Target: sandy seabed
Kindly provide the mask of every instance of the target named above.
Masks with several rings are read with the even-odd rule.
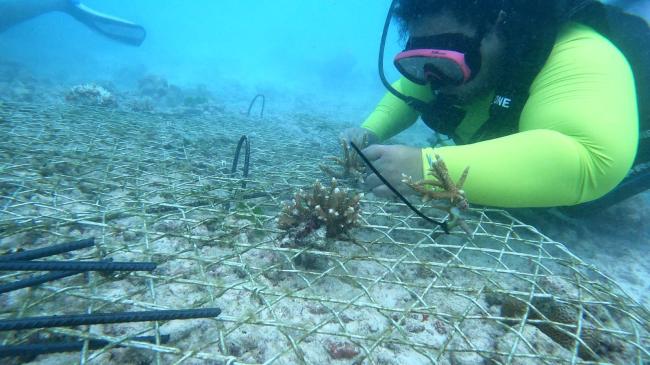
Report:
[[[311,186],[316,179],[327,180],[318,167],[326,155],[338,154],[336,123],[307,113],[248,117],[227,109],[191,116],[169,113],[135,112],[54,103],[37,105],[7,102],[0,113],[0,187],[0,249],[8,252],[90,237],[96,238],[96,247],[57,257],[72,260],[154,261],[159,265],[155,271],[120,274],[88,273],[0,295],[1,318],[60,314],[217,307],[223,310],[218,318],[5,332],[0,335],[4,345],[78,337],[104,339],[125,346],[13,359],[13,363],[49,364],[70,363],[147,364],[151,363],[220,364],[560,364],[597,362],[625,364],[649,361],[648,308],[648,292],[647,233],[632,227],[607,230],[602,222],[643,222],[647,209],[634,210],[644,197],[617,208],[599,224],[541,220],[532,227],[502,210],[474,209],[466,216],[473,238],[458,230],[444,236],[401,204],[368,196],[361,201],[360,225],[351,231],[348,239],[327,239],[321,250],[285,246],[275,220],[283,204],[297,189]],[[244,188],[241,181],[242,157],[235,175],[229,173],[237,142],[244,133],[251,143],[250,176]],[[168,343],[130,342],[129,337],[171,335]],[[20,273],[2,273],[2,284],[24,277]],[[443,219],[444,212],[422,207],[426,213]]]

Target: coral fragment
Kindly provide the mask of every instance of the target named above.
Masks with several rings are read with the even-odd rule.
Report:
[[[342,189],[337,186],[337,181],[333,177],[330,187],[326,188],[317,180],[311,191],[299,190],[295,195],[293,200],[285,205],[278,219],[278,227],[284,230],[306,229],[313,230],[325,227],[326,231],[326,237],[333,238],[343,235],[351,228],[356,225],[359,212],[359,203],[363,194],[350,194],[346,189]]]
[[[341,138],[340,143],[342,151],[342,157],[331,156],[325,157],[328,159],[334,161],[337,165],[341,167],[341,171],[336,171],[329,167],[324,165],[319,166],[323,172],[332,177],[340,179],[348,179],[353,180],[359,183],[363,182],[363,176],[365,172],[365,164],[358,155],[351,150],[347,142]],[[368,144],[367,135],[363,141],[362,145],[365,146]]]
[[[449,175],[448,169],[442,158],[436,154],[434,162],[429,158],[430,169],[429,171],[433,178],[414,182],[410,176],[403,175],[402,182],[421,195],[424,202],[433,201],[447,203],[442,206],[438,205],[434,205],[434,207],[448,212],[450,217],[449,226],[460,226],[466,233],[471,235],[471,230],[465,221],[461,218],[461,211],[467,210],[469,206],[465,193],[462,189],[468,175],[469,167],[465,168],[458,181],[455,184]]]

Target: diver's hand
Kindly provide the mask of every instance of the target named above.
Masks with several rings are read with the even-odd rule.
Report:
[[[360,148],[364,148],[370,145],[378,143],[379,139],[377,135],[370,131],[364,128],[358,127],[352,127],[354,128],[349,128],[340,133],[339,138],[344,140],[347,142],[352,142]],[[364,138],[367,141],[364,145]]]
[[[417,148],[400,145],[374,145],[366,148],[362,151],[372,164],[400,193],[404,194],[410,192],[410,188],[402,182],[402,174],[411,176],[414,181],[418,181],[423,179],[422,160],[421,149]],[[390,197],[394,195],[387,186],[383,184],[375,174],[371,174],[365,179],[364,184],[367,190],[371,191],[376,195],[386,197]]]

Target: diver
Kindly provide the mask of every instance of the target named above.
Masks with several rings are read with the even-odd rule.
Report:
[[[0,0],[0,33],[14,25],[41,15],[47,13],[58,11],[67,13],[90,28],[114,40],[131,45],[138,46],[143,42],[146,36],[146,32],[143,27],[128,21],[104,14],[98,12],[82,4],[80,0]]]
[[[361,126],[344,130],[340,137],[359,144],[365,139],[369,145],[363,152],[390,184],[405,193],[409,189],[401,182],[403,173],[418,181],[426,177],[435,153],[447,163],[452,180],[456,181],[466,166],[471,167],[464,188],[469,203],[504,208],[536,208],[564,207],[577,214],[603,208],[650,188],[650,116],[648,91],[650,84],[650,32],[647,21],[595,0],[393,0],[384,26],[379,59],[380,76],[388,92]],[[453,139],[454,145],[428,148],[378,144],[410,127],[420,117],[432,129]],[[403,77],[390,85],[383,74],[383,57],[386,35],[392,17],[397,19],[403,35],[407,36],[405,49],[394,57],[393,63]],[[382,196],[392,195],[376,174],[370,174],[364,181],[366,189]]]

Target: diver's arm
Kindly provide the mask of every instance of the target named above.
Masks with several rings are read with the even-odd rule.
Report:
[[[27,20],[49,12],[64,10],[68,3],[66,0],[0,0],[0,32],[4,31],[12,26]]]
[[[620,52],[607,41],[588,28],[577,26],[569,38],[557,43],[548,62],[531,87],[531,94],[523,111],[519,126],[520,132],[509,136],[469,145],[422,150],[424,161],[435,152],[445,160],[453,179],[458,179],[463,169],[470,165],[470,172],[464,186],[469,202],[500,207],[543,207],[572,205],[598,198],[614,188],[626,175],[634,160],[638,138],[638,120],[633,76],[627,62]]]
[[[583,178],[585,161],[583,149],[575,140],[560,133],[549,130],[538,130],[519,133],[505,137],[468,145],[438,148],[434,150],[430,148],[423,149],[422,161],[435,160],[433,154],[439,154],[444,160],[454,181],[458,181],[462,171],[466,166],[470,167],[469,174],[463,187],[470,203],[499,207],[540,207],[573,205],[583,200],[582,187],[585,182]]]
[[[406,104],[406,103],[389,92],[382,99],[368,118],[363,122],[362,127],[374,133],[380,141],[386,140],[406,129],[415,123],[419,115],[415,110]],[[416,97],[422,100],[430,101],[433,95],[428,88],[424,86],[419,86],[404,78],[402,78],[391,85],[396,89],[404,94]]]

